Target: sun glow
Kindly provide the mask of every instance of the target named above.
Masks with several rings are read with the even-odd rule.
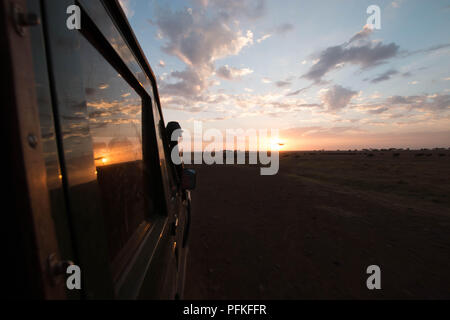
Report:
[[[271,151],[279,151],[283,150],[285,146],[285,142],[279,138],[272,138],[270,141],[270,147]]]

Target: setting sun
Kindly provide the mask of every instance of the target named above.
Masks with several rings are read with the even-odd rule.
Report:
[[[278,138],[272,138],[270,142],[270,149],[273,151],[279,151],[283,150],[285,146],[285,142],[282,140]]]

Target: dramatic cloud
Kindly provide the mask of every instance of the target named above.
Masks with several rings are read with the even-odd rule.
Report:
[[[253,43],[253,34],[250,30],[244,33],[240,30],[234,30],[228,25],[228,21],[220,17],[209,18],[206,14],[191,14],[187,11],[179,11],[173,12],[168,9],[160,9],[156,23],[163,37],[168,40],[163,49],[166,53],[177,57],[188,65],[197,66],[211,64],[218,59],[232,55],[237,55],[244,47]]]
[[[252,70],[248,68],[239,69],[231,67],[227,65],[220,67],[216,72],[217,76],[218,76],[224,79],[231,80],[235,79],[239,79],[244,76],[253,73],[253,70]]]
[[[186,70],[173,72],[169,75],[167,81],[161,84],[161,93],[193,97],[198,98],[213,82],[209,80],[215,71],[214,63],[218,60],[225,57],[239,54],[243,48],[253,43],[253,34],[250,30],[244,31],[238,29],[231,19],[236,17],[232,14],[256,17],[256,13],[252,11],[246,11],[242,8],[260,10],[264,9],[264,1],[215,1],[211,4],[207,1],[198,1],[197,5],[204,9],[172,11],[166,7],[158,7],[156,18],[152,23],[158,27],[158,32],[166,41],[162,49],[168,54],[178,57],[186,66]],[[252,70],[246,69],[242,70],[230,68],[226,66],[218,70],[217,74],[223,78],[230,79],[247,74]],[[214,8],[214,10],[208,11],[209,8]]]
[[[327,108],[327,111],[332,112],[336,112],[341,110],[345,108],[349,104],[353,97],[359,94],[356,92],[338,85],[336,85],[326,91],[322,96],[322,101]]]
[[[316,83],[320,83],[326,74],[343,66],[346,64],[357,65],[364,69],[366,69],[380,64],[388,59],[397,56],[400,47],[394,43],[391,43],[386,45],[380,42],[375,43],[364,40],[370,35],[370,31],[366,28],[365,28],[350,39],[350,41],[342,45],[329,47],[317,55],[317,61],[303,77],[313,81]]]
[[[322,45],[321,49],[311,56],[289,56],[273,47],[285,35],[295,29],[293,25],[280,20],[251,21],[263,15],[266,9],[264,1],[236,0],[192,0],[187,4],[167,5],[162,1],[156,1],[151,31],[160,35],[159,40],[152,38],[155,43],[159,43],[163,52],[171,56],[154,56],[154,64],[163,59],[156,70],[162,73],[158,82],[163,108],[182,112],[169,112],[169,117],[184,115],[181,119],[201,119],[205,121],[219,121],[237,119],[219,125],[273,125],[282,128],[305,125],[330,127],[337,124],[341,126],[328,131],[314,129],[319,136],[329,137],[353,133],[357,136],[358,125],[368,131],[390,129],[397,130],[401,124],[403,130],[408,126],[420,128],[431,124],[434,130],[445,126],[445,119],[449,119],[449,96],[443,80],[450,76],[444,67],[433,63],[434,56],[441,58],[450,45],[444,43],[413,52],[398,47],[394,40],[374,40],[376,32],[366,27],[355,34],[348,34],[347,38],[333,42],[318,42],[313,46]],[[359,71],[364,71],[375,66],[381,67],[354,78],[344,72],[342,82],[333,78],[333,71],[346,68]],[[417,71],[426,66],[433,70],[440,67],[441,73],[432,77],[423,77]],[[387,92],[372,84],[380,84],[391,79],[395,85],[394,91]],[[431,55],[426,59],[399,60],[411,54]],[[302,80],[291,77],[297,70],[301,70]],[[420,80],[420,86],[407,86],[412,80]],[[302,31],[302,24],[295,21],[295,27]],[[275,68],[267,68],[266,63],[275,64]],[[423,93],[427,91],[441,93],[432,95]],[[299,51],[308,53],[307,46]],[[240,80],[239,84],[227,82]],[[254,61],[266,61],[257,65]],[[268,41],[261,46],[256,44]],[[394,94],[399,96],[387,97]]]

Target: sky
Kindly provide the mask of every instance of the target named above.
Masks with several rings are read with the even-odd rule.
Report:
[[[178,121],[184,129],[192,130],[196,121],[201,121],[204,128],[227,129],[279,129],[284,150],[339,150],[370,148],[419,148],[450,147],[450,1],[400,0],[390,1],[338,0],[316,1],[284,0],[193,0],[189,1],[121,0],[121,4],[156,75],[165,121]],[[381,29],[372,29],[367,26],[367,9],[372,4],[381,8]]]

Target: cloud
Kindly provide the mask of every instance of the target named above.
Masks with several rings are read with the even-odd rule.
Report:
[[[286,94],[287,97],[292,96],[298,95],[299,94],[311,88],[312,86],[311,84],[310,86],[303,88],[300,89],[290,93]]]
[[[195,1],[192,10],[182,10],[174,11],[166,7],[156,7],[156,18],[150,22],[158,28],[158,32],[165,41],[162,48],[165,53],[176,57],[186,64],[185,70],[172,72],[160,85],[162,94],[182,96],[197,100],[206,99],[202,96],[214,82],[209,79],[215,74],[215,62],[220,59],[239,54],[243,48],[253,44],[253,33],[249,30],[245,31],[240,30],[238,24],[233,23],[237,16],[248,16],[257,17],[257,13],[244,10],[242,6],[247,5],[251,8],[261,9],[265,6],[264,1],[214,1],[214,3],[207,1]],[[235,69],[225,66],[216,71],[218,75],[226,79],[232,79],[249,73],[251,69]]]
[[[371,80],[372,83],[376,83],[389,80],[391,79],[393,75],[397,75],[399,73],[397,70],[391,69],[379,75],[375,78]]]
[[[267,39],[271,38],[274,35],[280,35],[285,34],[293,30],[294,28],[295,27],[291,24],[289,23],[286,23],[279,25],[274,28],[271,29],[270,32],[267,33],[258,39],[257,38],[257,43],[260,43]]]
[[[367,110],[367,113],[375,115],[391,111],[389,117],[391,119],[404,117],[414,111],[416,115],[418,111],[427,114],[434,114],[437,118],[442,118],[444,113],[450,110],[450,95],[446,94],[435,94],[431,95],[423,94],[424,95],[404,96],[392,96],[385,99],[381,102],[376,104],[358,104],[354,106],[357,109]]]
[[[232,17],[243,16],[250,19],[256,19],[262,17],[266,12],[266,8],[267,8],[265,0],[212,0],[214,1],[206,0],[194,0],[194,3],[198,6],[204,9],[208,8],[213,10],[217,12],[222,17],[228,19]]]
[[[407,71],[400,74],[401,73],[400,72],[394,69],[387,70],[387,71],[379,75],[375,78],[371,80],[372,83],[376,83],[389,80],[395,75],[399,74],[403,77],[406,78],[413,76],[417,71],[421,71],[427,69],[426,67],[422,67],[411,71]],[[365,81],[369,79],[364,79]]]
[[[212,66],[195,67],[187,67],[184,71],[179,71],[171,72],[169,76],[171,80],[176,80],[175,83],[166,81],[160,82],[161,92],[164,95],[169,95],[182,96],[186,97],[199,99],[204,90],[214,83],[208,79],[214,70]]]
[[[253,33],[249,30],[244,33],[240,30],[235,30],[230,27],[227,20],[220,16],[214,17],[209,17],[205,14],[190,14],[186,11],[178,11],[174,12],[168,9],[160,8],[157,15],[156,23],[162,35],[167,42],[163,47],[164,51],[169,54],[175,56],[188,65],[195,66],[210,64],[219,59],[229,56],[238,54],[244,47],[253,43]]]
[[[366,27],[364,29],[351,38],[350,41],[342,45],[329,47],[317,55],[317,63],[313,65],[307,73],[301,77],[314,81],[316,83],[322,82],[322,78],[328,73],[341,67],[347,64],[357,65],[364,69],[376,66],[397,55],[400,47],[394,43],[391,43],[386,45],[380,42],[376,43],[364,41],[372,33]]]
[[[253,73],[253,70],[252,70],[248,68],[239,69],[231,67],[227,65],[220,67],[216,72],[217,76],[218,76],[224,79],[231,80],[235,79],[239,79],[244,76]]]
[[[275,85],[280,88],[285,87],[291,85],[291,82],[285,81],[279,81],[275,82]]]
[[[385,107],[380,107],[382,108],[373,109],[368,111],[369,114],[373,114],[374,115],[383,113],[389,111],[389,108]]]
[[[295,27],[291,24],[289,23],[285,23],[280,25],[276,27],[275,26],[274,33],[279,34],[284,34],[289,32],[293,30],[294,28]]]
[[[265,77],[261,79],[262,82],[266,84],[273,82],[269,79],[270,78]]]
[[[198,96],[194,99],[187,99],[186,97],[170,95],[165,95],[161,101],[165,108],[177,110],[182,110],[186,112],[199,112],[204,111],[213,112],[217,112],[225,116],[231,115],[234,118],[245,118],[259,116],[266,116],[273,117],[285,115],[293,116],[297,112],[308,109],[310,113],[314,109],[323,107],[322,105],[302,99],[287,99],[280,90],[273,91],[275,92],[262,94],[252,92],[246,88],[243,93],[239,94],[215,93],[210,93],[206,95]]]
[[[164,61],[162,60],[159,61],[159,66],[164,68],[166,65]]]
[[[288,136],[292,138],[300,139],[305,137],[326,138],[334,138],[338,135],[343,135],[360,134],[364,132],[364,130],[360,128],[353,126],[328,127],[316,126],[309,126],[307,127],[301,127],[293,128],[281,131],[282,136],[284,135]]]
[[[392,96],[385,100],[388,105],[399,106],[397,105],[405,106],[411,109],[424,109],[434,111],[444,111],[450,109],[450,95],[446,94],[436,94],[432,95],[428,95],[408,96]]]
[[[162,96],[177,96],[186,98],[190,100],[201,100],[205,98],[203,96],[206,89],[215,84],[215,80],[210,80],[210,76],[213,74],[214,70],[211,66],[205,66],[196,68],[188,67],[182,71],[175,71],[170,73],[164,80],[159,82],[160,92]],[[191,105],[191,103],[187,103],[187,105]]]
[[[308,127],[301,127],[280,131],[280,136],[284,136],[289,137],[291,141],[299,141],[297,147],[304,150],[318,150],[322,149],[331,150],[342,149],[340,150],[371,148],[410,148],[415,149],[441,147],[447,147],[450,142],[450,130],[430,131],[417,131],[401,132],[392,130],[379,133],[373,133],[357,127],[332,127],[310,126]]]
[[[352,44],[350,43],[357,42],[363,40],[365,40],[370,37],[371,33],[372,35],[373,30],[372,28],[366,25],[365,25],[362,30],[357,33],[349,40],[347,44]]]
[[[260,43],[265,40],[271,37],[273,35],[269,34],[265,34],[267,35],[263,35],[261,38],[257,39],[257,43]]]
[[[427,48],[409,52],[406,52],[405,55],[407,57],[412,55],[426,53],[424,54],[430,53],[437,52],[444,49],[450,48],[450,43],[443,43],[445,44],[440,44],[432,46]]]
[[[332,112],[336,112],[341,110],[345,108],[356,95],[358,95],[358,92],[350,90],[338,85],[335,85],[326,91],[322,96],[322,101],[327,108],[327,111]]]

